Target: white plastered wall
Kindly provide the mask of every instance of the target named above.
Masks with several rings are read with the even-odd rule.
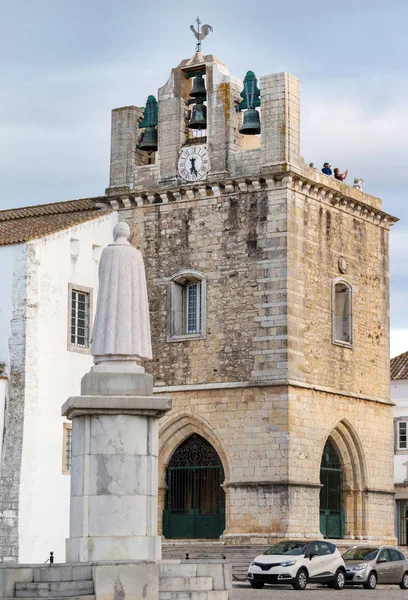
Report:
[[[403,380],[397,380],[391,381],[391,398],[396,405],[393,410],[394,414],[394,419],[405,418],[408,422],[408,379]],[[408,477],[408,450],[403,453],[397,453],[394,457],[394,479],[395,483],[403,483]]]
[[[75,284],[93,289],[92,319],[95,312],[97,292],[98,249],[112,242],[112,230],[118,219],[118,213],[114,212],[27,244],[27,287],[26,364],[24,429],[19,506],[19,563],[43,562],[48,558],[50,551],[54,552],[56,562],[65,562],[65,540],[69,531],[70,475],[62,475],[63,447],[63,419],[61,415],[61,407],[68,397],[80,393],[81,378],[89,369],[92,363],[92,355],[68,350],[68,283]]]

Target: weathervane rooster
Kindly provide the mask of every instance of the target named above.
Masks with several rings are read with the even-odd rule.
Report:
[[[196,52],[202,51],[201,50],[201,41],[205,39],[209,33],[213,31],[212,25],[204,24],[202,26],[200,30],[201,23],[202,24],[198,16],[196,20],[198,30],[195,29],[194,25],[191,25],[190,28],[194,34],[198,42],[196,46]]]

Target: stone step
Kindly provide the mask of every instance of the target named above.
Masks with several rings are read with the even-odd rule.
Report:
[[[48,582],[22,583],[15,583],[15,598],[59,598],[94,595],[94,585],[92,580],[81,580],[77,581]]]
[[[205,591],[183,592],[181,599],[184,600],[229,600],[229,590],[211,590],[209,591]],[[159,595],[159,600],[180,600],[180,592],[176,591],[161,592],[160,590]]]
[[[34,568],[33,577],[34,582],[58,582],[67,581],[92,580],[92,566],[71,566],[60,564],[51,566]]]
[[[187,576],[182,577],[172,576],[168,576],[166,577],[160,577],[159,584],[159,592],[185,592],[208,591],[213,590],[213,577]]]
[[[34,582],[39,583],[43,583],[47,581],[83,581],[87,579],[92,579],[92,566],[79,566],[57,565],[46,567],[39,567],[34,569]]]
[[[59,596],[51,596],[47,597],[47,600],[96,600],[96,596],[94,595],[80,595],[76,596],[67,596],[63,597]],[[7,597],[0,599],[3,600],[16,600],[16,597],[11,598]],[[25,600],[38,600],[38,597],[28,597],[30,598],[25,598]]]

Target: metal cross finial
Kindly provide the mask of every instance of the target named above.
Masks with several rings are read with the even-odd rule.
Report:
[[[198,16],[196,20],[197,26],[198,38],[198,42],[196,46],[196,52],[202,51],[201,50],[200,29],[202,22],[201,22],[199,17]]]
[[[201,50],[201,41],[206,38],[208,34],[213,31],[212,25],[204,24],[201,29],[200,27],[202,23],[199,17],[198,16],[196,20],[197,26],[197,31],[193,25],[190,26],[190,28],[193,32],[198,42],[196,46],[196,52],[200,52]]]

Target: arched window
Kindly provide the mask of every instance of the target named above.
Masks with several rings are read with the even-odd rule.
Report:
[[[169,294],[168,319],[168,341],[177,341],[191,339],[197,339],[205,337],[206,318],[206,282],[203,274],[192,270],[186,270],[176,274],[170,279]]]
[[[343,345],[352,346],[352,286],[343,280],[338,280],[334,282],[333,289],[333,343],[338,343]]]

